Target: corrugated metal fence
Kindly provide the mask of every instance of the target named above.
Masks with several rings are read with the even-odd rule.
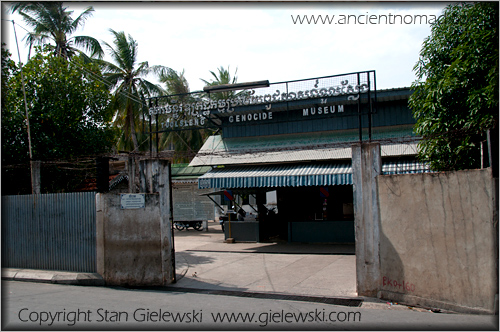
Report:
[[[96,218],[95,193],[91,192],[52,194],[8,196],[2,196],[2,267],[56,270],[80,272],[96,272]]]

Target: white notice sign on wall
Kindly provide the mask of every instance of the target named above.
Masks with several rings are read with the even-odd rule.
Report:
[[[121,194],[121,209],[136,209],[145,208],[145,195],[143,194]]]

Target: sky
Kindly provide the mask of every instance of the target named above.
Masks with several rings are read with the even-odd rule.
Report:
[[[82,29],[73,34],[91,36],[112,45],[113,37],[109,29],[123,31],[137,41],[139,50],[138,61],[148,61],[149,65],[161,65],[169,67],[179,72],[183,70],[192,91],[202,90],[204,85],[201,79],[211,80],[211,72],[222,66],[229,69],[232,75],[237,68],[238,82],[268,80],[272,83],[371,70],[376,70],[377,89],[387,89],[410,86],[415,79],[413,68],[417,61],[423,41],[431,32],[430,21],[441,14],[447,3],[441,2],[379,2],[279,3],[190,3],[144,2],[136,3],[115,1],[111,2],[66,2],[75,19],[88,6],[93,6],[95,10]],[[4,20],[15,20],[22,62],[26,62],[28,52],[23,39],[28,28],[19,15],[9,14],[6,2],[2,2],[2,42],[6,43],[14,61],[18,61],[17,52],[12,23]],[[332,24],[299,24],[297,16],[303,19],[305,15],[321,15],[324,20],[327,14]]]

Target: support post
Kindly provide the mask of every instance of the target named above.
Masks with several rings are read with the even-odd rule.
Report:
[[[108,192],[109,190],[109,157],[97,157],[96,162],[97,184],[97,192],[102,193]]]
[[[367,296],[376,297],[381,280],[380,273],[380,257],[379,253],[380,235],[380,221],[377,184],[377,176],[381,174],[382,166],[379,143],[357,143],[352,146],[353,191],[354,199],[356,255],[357,292],[359,296]]]
[[[135,193],[136,191],[136,172],[135,161],[134,157],[130,156],[129,155],[128,162],[128,167],[129,187],[129,193]]]
[[[149,178],[148,175],[148,167],[149,163],[145,160],[140,160],[139,163],[139,183],[140,183],[139,187],[139,191],[142,193],[150,193],[148,183]]]
[[[156,160],[157,167],[158,171],[157,176],[157,186],[160,198],[160,211],[161,219],[160,223],[161,241],[162,268],[163,274],[164,284],[176,283],[175,266],[175,254],[173,226],[172,194],[171,185],[171,166],[169,162],[165,160]]]
[[[499,259],[499,206],[499,157],[499,130],[498,125],[493,128],[488,130],[487,133],[488,150],[489,164],[491,168],[492,176],[493,196],[493,218],[492,222],[494,226],[496,234],[495,235],[495,261],[497,262],[496,269],[496,273],[497,285],[495,291],[496,296],[494,313],[498,315],[499,310],[498,305],[498,299],[499,289],[498,285],[499,275],[499,267],[498,263]]]
[[[40,194],[41,192],[41,179],[40,172],[41,162],[39,161],[31,161],[31,166],[32,194]]]

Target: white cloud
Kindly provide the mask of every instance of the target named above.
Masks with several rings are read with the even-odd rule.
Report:
[[[129,33],[139,43],[139,61],[147,61],[152,65],[164,65],[179,71],[184,69],[192,90],[201,90],[203,85],[199,78],[209,79],[209,70],[215,70],[220,66],[230,66],[233,73],[237,66],[239,82],[267,79],[274,82],[338,74],[373,69],[377,71],[377,87],[390,88],[410,85],[414,78],[412,68],[417,60],[422,42],[430,32],[430,26],[422,24],[350,24],[346,25],[332,24],[293,24],[292,15],[314,14],[319,15],[384,15],[390,14],[412,15],[416,14],[439,15],[444,7],[443,3],[434,4],[410,3],[346,3],[310,4],[306,3],[256,4],[215,4],[123,3],[109,2],[104,3],[69,3],[70,8],[79,13],[82,7],[92,4],[96,11],[79,34],[90,35],[111,44],[113,40],[108,28]],[[11,36],[12,25],[3,24],[6,31],[5,36]],[[19,40],[24,34],[24,30],[17,29]],[[15,17],[16,22],[23,25],[22,19]],[[13,40],[12,36],[9,41],[12,54]]]

